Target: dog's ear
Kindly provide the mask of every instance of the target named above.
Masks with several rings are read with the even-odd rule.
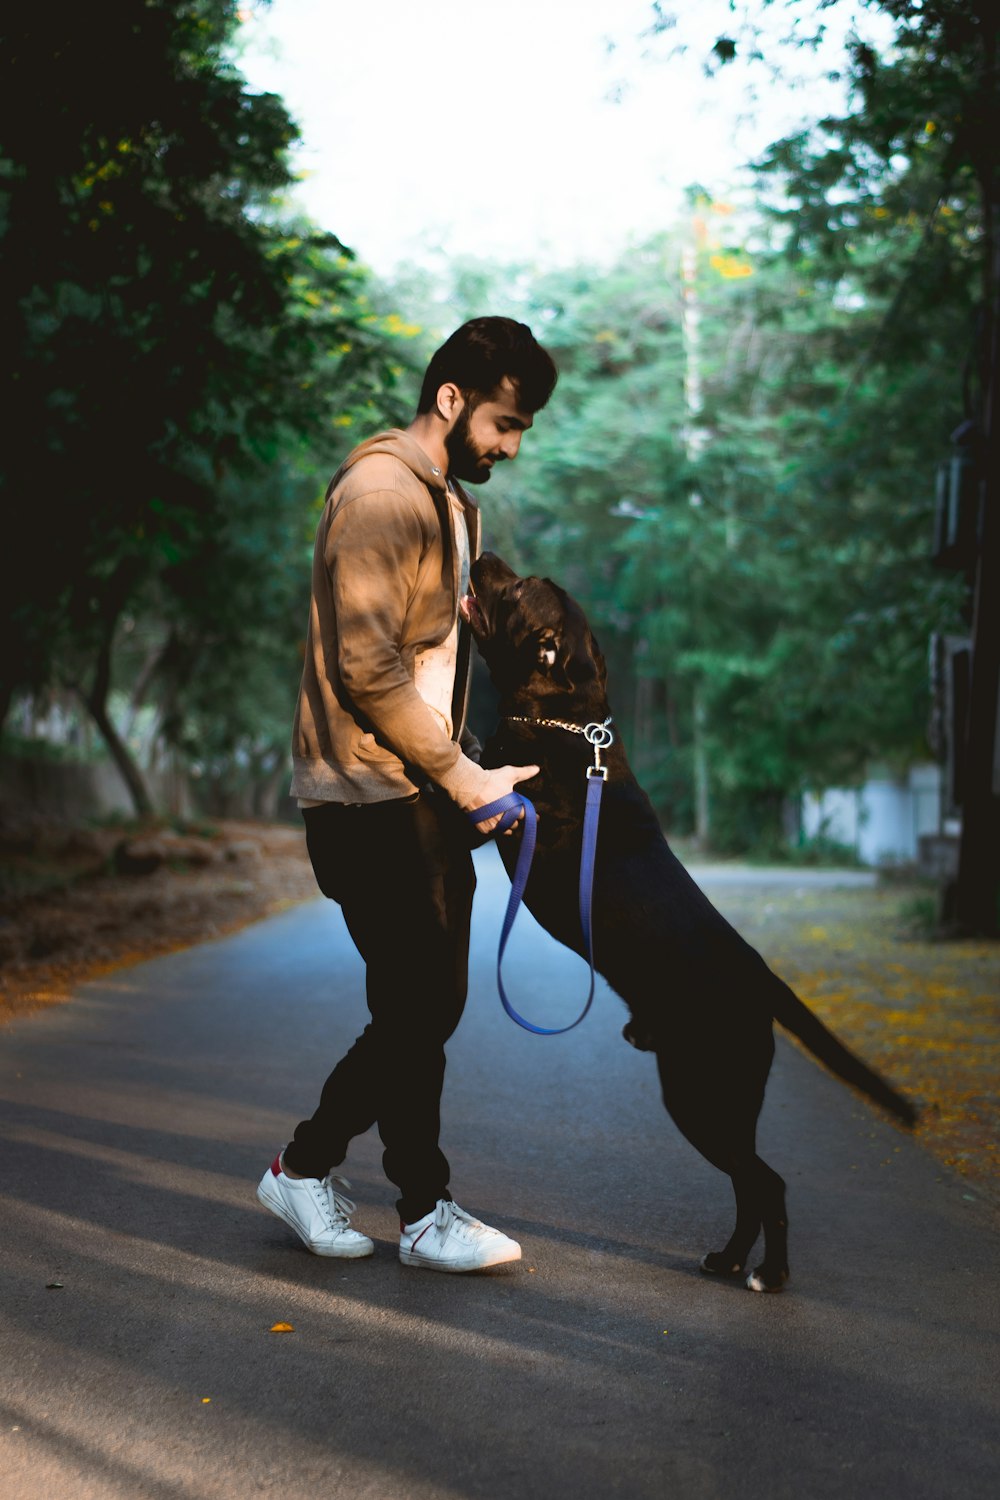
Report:
[[[555,665],[559,652],[559,638],[556,631],[550,628],[545,628],[537,633],[535,638],[537,662],[540,669],[547,673],[551,672]]]
[[[537,670],[553,681],[553,685],[568,689],[577,688],[603,676],[603,660],[598,653],[597,659],[588,647],[587,632],[578,640],[575,631],[561,632],[550,627],[536,631],[533,640]]]
[[[588,645],[587,632],[577,637],[574,632],[563,641],[559,662],[560,675],[568,687],[578,688],[586,686],[600,676],[599,667]]]
[[[594,669],[598,683],[602,691],[606,689],[607,681],[607,666],[596,636],[589,632],[589,653],[594,665]]]

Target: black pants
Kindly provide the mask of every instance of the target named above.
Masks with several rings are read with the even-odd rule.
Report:
[[[321,1177],[344,1160],[351,1139],[376,1124],[384,1147],[383,1167],[401,1193],[397,1205],[401,1218],[410,1223],[430,1211],[439,1198],[448,1197],[449,1165],[438,1144],[445,1060],[444,1045],[459,1022],[466,998],[470,917],[475,881],[470,851],[471,828],[449,798],[428,790],[411,799],[356,806],[329,805],[304,810],[308,851],[320,889],[341,906],[350,934],[366,963],[369,1023],[326,1081],[316,1113],[298,1126],[284,1156],[289,1167],[300,1175]]]

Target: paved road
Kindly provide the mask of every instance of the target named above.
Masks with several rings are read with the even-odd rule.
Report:
[[[839,888],[874,889],[878,883],[878,876],[874,871],[867,869],[798,868],[791,866],[763,866],[747,865],[734,862],[707,864],[689,864],[688,868],[693,877],[706,889],[733,886],[766,886],[777,889],[799,888],[808,889],[832,889]]]
[[[864,1496],[974,1500],[997,1492],[996,1360],[998,1233],[963,1184],[790,1047],[781,1045],[763,1121],[762,1150],[789,1179],[794,1280],[782,1296],[762,1297],[700,1277],[696,1258],[730,1229],[729,1186],[679,1139],[659,1105],[653,1063],[619,1041],[620,1003],[604,991],[586,1025],[562,1039],[534,1039],[503,1018],[491,972],[505,885],[494,851],[480,855],[481,890],[474,936],[474,1001],[451,1047],[445,1130],[458,1200],[520,1238],[526,1258],[516,1271],[461,1279],[401,1268],[395,1254],[395,1220],[374,1137],[358,1142],[350,1164],[361,1225],[378,1240],[375,1258],[347,1264],[313,1258],[254,1202],[255,1181],[363,1017],[356,960],[328,903],[308,904],[229,939],[138,966],[87,986],[77,1000],[0,1032],[0,1120],[7,1137],[0,1180],[0,1491],[7,1500],[224,1500],[258,1494],[345,1500],[563,1500],[609,1496],[793,1500]],[[581,994],[583,966],[524,923],[511,945],[510,988],[530,1014],[555,1018]]]

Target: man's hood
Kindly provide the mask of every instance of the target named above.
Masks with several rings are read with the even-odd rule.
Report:
[[[373,455],[389,455],[402,461],[416,476],[424,484],[430,488],[444,492],[446,488],[445,475],[432,461],[415,439],[402,429],[392,429],[369,438],[361,443],[348,455],[334,479],[331,489],[345,472],[363,458]]]

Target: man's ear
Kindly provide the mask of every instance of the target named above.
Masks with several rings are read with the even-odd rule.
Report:
[[[452,422],[460,413],[464,405],[464,401],[460,388],[453,382],[445,382],[438,389],[436,397],[436,407],[439,414],[446,422]]]
[[[559,639],[557,634],[551,627],[538,632],[536,639],[537,661],[542,671],[549,672],[554,668],[557,659],[559,647]]]

